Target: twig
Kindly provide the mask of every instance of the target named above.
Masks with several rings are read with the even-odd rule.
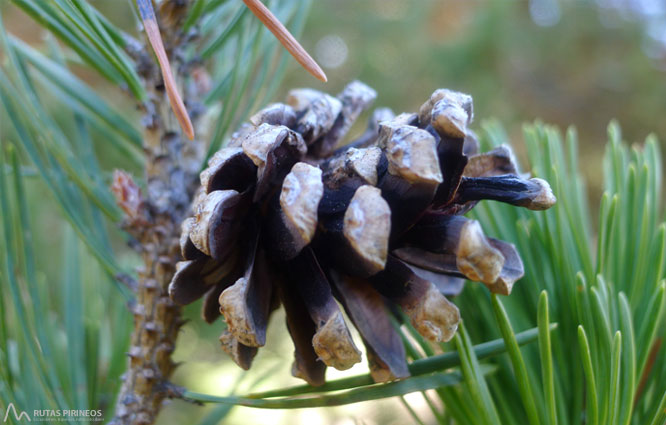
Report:
[[[171,358],[179,330],[184,322],[181,315],[181,308],[170,299],[167,288],[175,272],[175,265],[179,258],[179,243],[180,223],[188,211],[198,172],[203,150],[194,148],[202,142],[197,140],[187,143],[183,134],[193,138],[192,123],[176,90],[176,83],[165,53],[165,48],[172,53],[172,60],[179,61],[181,49],[186,47],[179,31],[170,25],[178,20],[157,21],[150,0],[137,0],[150,44],[152,44],[163,72],[161,77],[155,68],[156,64],[143,52],[149,50],[147,46],[131,46],[138,58],[136,65],[145,81],[144,85],[149,93],[149,100],[140,106],[145,112],[143,141],[145,156],[145,191],[141,191],[127,173],[115,172],[113,187],[117,202],[126,214],[122,227],[132,236],[143,263],[139,269],[137,281],[133,283],[136,300],[129,306],[135,320],[128,353],[128,364],[111,424],[134,425],[149,425],[155,422],[165,399],[177,396],[178,392],[168,381],[177,365]],[[166,25],[161,28],[164,38],[162,42],[157,22]],[[183,72],[184,67],[174,64],[174,71]],[[185,14],[188,8],[178,7],[178,13]],[[191,98],[188,103],[195,105],[199,98]],[[165,0],[162,4],[175,3],[180,0]],[[173,118],[172,110],[178,118],[178,123]],[[199,93],[186,93],[196,97]],[[176,183],[173,176],[179,176]]]

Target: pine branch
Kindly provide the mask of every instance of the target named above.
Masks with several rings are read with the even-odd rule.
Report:
[[[160,410],[164,399],[172,394],[168,380],[176,366],[171,359],[179,329],[183,323],[181,309],[169,298],[167,287],[174,273],[179,256],[178,234],[181,221],[188,210],[203,150],[196,147],[204,145],[201,139],[185,140],[193,137],[192,125],[187,118],[189,131],[183,134],[178,121],[170,108],[170,99],[181,106],[179,116],[187,116],[183,105],[195,105],[200,101],[195,94],[185,94],[184,102],[174,100],[174,85],[183,79],[189,67],[181,61],[188,44],[177,26],[187,13],[187,7],[181,7],[177,1],[162,2],[162,11],[171,8],[168,18],[160,21],[163,46],[172,59],[170,65],[162,51],[159,55],[161,67],[169,69],[163,74],[171,76],[171,68],[175,70],[175,78],[168,79],[170,90],[166,91],[160,71],[156,64],[146,58],[142,73],[149,100],[141,106],[143,110],[146,194],[144,199],[137,187],[128,176],[117,173],[113,184],[118,202],[126,212],[125,229],[136,239],[143,263],[137,274],[136,303],[132,307],[134,327],[128,354],[128,367],[118,399],[113,424],[153,424]],[[149,23],[156,27],[147,32],[153,43],[158,22],[157,18]],[[147,41],[141,51],[146,55],[149,50]],[[195,125],[198,115],[192,115]]]

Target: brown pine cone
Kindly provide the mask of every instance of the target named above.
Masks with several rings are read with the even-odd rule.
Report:
[[[169,288],[172,299],[183,306],[204,296],[203,317],[209,324],[222,314],[228,326],[220,338],[224,350],[242,367],[248,369],[259,347],[265,345],[267,322],[272,311],[282,304],[286,310],[287,326],[296,348],[293,374],[316,386],[323,383],[326,366],[346,370],[362,359],[341,312],[343,307],[363,338],[374,380],[383,381],[409,376],[403,344],[390,322],[390,308],[401,308],[422,335],[432,341],[449,341],[457,330],[460,311],[443,296],[459,293],[465,278],[484,283],[491,292],[508,295],[515,281],[523,275],[523,264],[513,245],[485,236],[478,222],[461,216],[480,200],[491,199],[536,210],[548,209],[556,201],[547,182],[537,178],[527,179],[519,174],[510,148],[503,146],[484,154],[478,154],[478,144],[468,127],[472,118],[472,97],[448,90],[437,90],[417,113],[395,115],[385,108],[374,111],[367,130],[359,139],[337,148],[356,119],[375,100],[376,92],[360,82],[352,82],[336,98],[310,89],[292,90],[285,104],[272,104],[252,117],[209,162],[209,167],[201,173],[201,187],[192,206],[196,214],[183,223],[181,262]]]

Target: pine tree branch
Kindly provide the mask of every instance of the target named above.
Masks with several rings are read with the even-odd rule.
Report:
[[[124,227],[136,240],[143,262],[138,274],[135,303],[132,307],[134,326],[128,356],[128,367],[118,399],[113,424],[154,424],[165,398],[174,396],[169,379],[176,365],[171,358],[182,322],[181,309],[169,298],[167,287],[175,271],[175,265],[179,258],[178,236],[180,224],[190,205],[190,199],[202,159],[203,141],[186,139],[175,116],[172,112],[159,67],[149,55],[150,47],[145,41],[141,50],[134,52],[144,56],[138,63],[150,99],[141,106],[144,112],[144,137],[146,194],[144,198],[128,176],[115,179],[114,192],[126,215]],[[181,1],[163,1],[158,19],[165,49],[171,59],[176,81],[182,81],[186,68],[182,60],[187,39],[179,31],[180,18],[186,16],[187,8]],[[197,95],[184,92],[185,105],[198,103]]]

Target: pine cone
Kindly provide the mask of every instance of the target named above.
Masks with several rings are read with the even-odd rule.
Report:
[[[548,209],[556,201],[547,182],[519,174],[511,151],[506,145],[484,154],[478,154],[478,143],[468,127],[472,118],[472,97],[448,90],[437,90],[417,113],[395,115],[385,108],[374,111],[367,130],[359,139],[336,149],[360,113],[372,103],[377,93],[360,82],[352,82],[336,98],[310,89],[292,90],[285,104],[272,104],[252,117],[211,160],[201,175],[201,187],[192,206],[196,214],[184,222],[181,243],[183,258],[168,290],[178,304],[188,304],[203,296],[203,318],[211,323],[222,313],[228,327],[220,338],[224,350],[244,369],[249,368],[258,348],[265,344],[268,316],[281,304],[285,307],[288,329],[296,349],[292,373],[313,385],[322,385],[327,365],[344,371],[362,359],[341,312],[341,305],[362,336],[374,380],[383,381],[409,376],[402,339],[390,324],[390,310],[400,307],[423,336],[433,341],[448,341],[456,332],[460,316],[457,308],[444,296],[458,294],[465,278],[484,283],[491,292],[508,295],[515,281],[523,275],[523,264],[513,245],[485,236],[478,222],[461,216],[480,200],[491,199],[537,210]]]

